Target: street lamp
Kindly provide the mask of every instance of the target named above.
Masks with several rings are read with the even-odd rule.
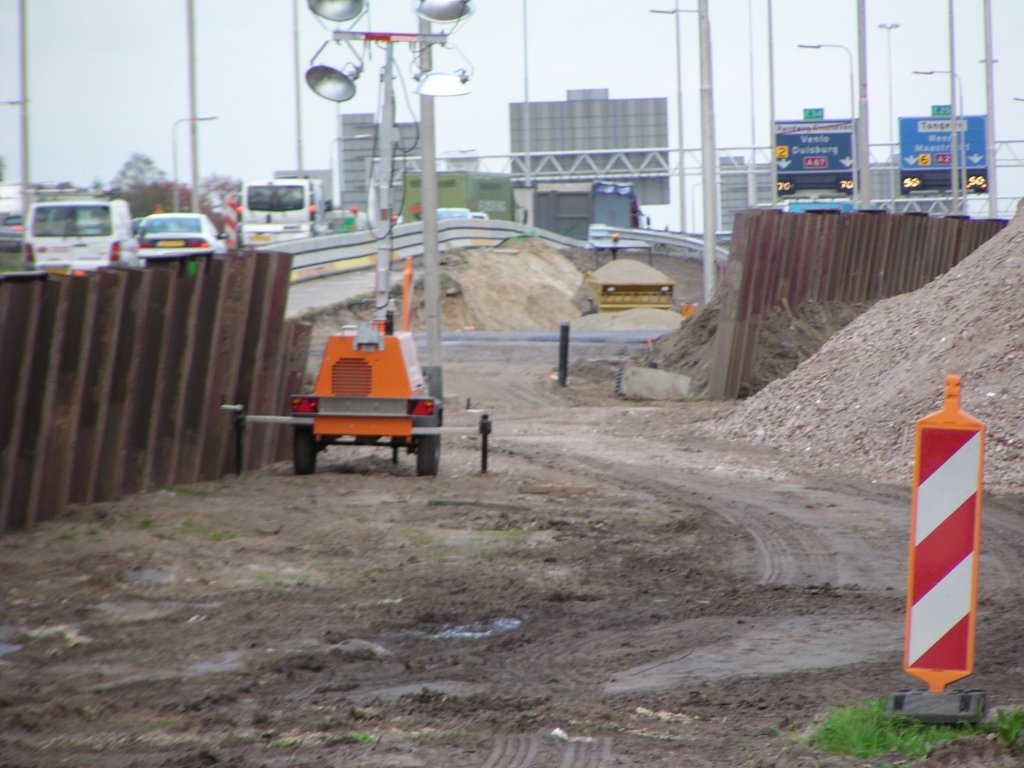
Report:
[[[679,188],[680,231],[685,234],[687,230],[686,213],[685,171],[683,103],[680,17],[680,13],[694,13],[698,11],[680,9],[678,0],[676,0],[674,9],[668,10],[659,10],[651,9],[650,13],[661,14],[670,14],[674,16],[675,24],[677,91],[677,129],[679,140]]]
[[[927,71],[913,71],[917,75],[931,75],[942,74],[951,75],[951,81],[955,82],[953,97],[951,101],[950,136],[951,161],[951,207],[953,213],[961,213],[963,209],[961,198],[966,202],[966,160],[962,134],[960,127],[960,120],[964,115],[963,100],[963,85],[961,77],[956,73],[952,73],[948,70],[929,70]]]
[[[888,107],[888,133],[890,149],[890,162],[892,162],[893,152],[893,81],[891,36],[892,30],[900,28],[900,24],[895,23],[891,24],[879,24],[878,28],[886,31],[887,35]],[[889,172],[890,205],[892,205],[895,197],[895,173]]]
[[[821,49],[826,48],[841,49],[847,54],[849,62],[849,76],[851,137],[853,166],[852,177],[852,200],[855,208],[858,207],[859,194],[862,189],[859,176],[859,156],[857,142],[855,103],[854,74],[853,55],[849,48],[843,45],[835,44],[823,44],[811,45],[799,44],[798,48],[809,49]]]
[[[178,158],[176,136],[176,130],[179,123],[192,121],[192,118],[182,118],[174,121],[172,128],[172,139],[173,191],[173,208],[174,212],[179,212],[178,168]],[[195,118],[195,122],[211,121],[218,118],[215,116],[207,117]],[[197,201],[198,190],[193,190],[193,201]],[[198,212],[198,206],[193,202],[193,212]]]
[[[983,4],[985,32],[984,38],[985,48],[985,57],[984,61],[986,77],[986,153],[990,169],[990,176],[988,180],[990,217],[994,218],[998,216],[997,173],[996,168],[994,82],[993,64],[997,61],[993,58],[992,43],[992,23],[991,0],[983,0]]]
[[[524,127],[523,136],[524,158],[524,183],[532,199],[532,188],[531,167],[532,163],[531,150],[530,110],[528,64],[528,11],[527,0],[523,0],[523,66],[524,88],[524,104],[523,115]],[[526,215],[533,216],[533,205],[532,201]],[[534,223],[526,221],[524,215],[524,223]]]

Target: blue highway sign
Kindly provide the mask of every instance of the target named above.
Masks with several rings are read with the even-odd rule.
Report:
[[[852,126],[850,121],[823,121],[789,121],[776,123],[775,152],[778,172],[788,174],[815,174],[852,172],[853,161],[852,142]]]
[[[950,119],[929,117],[899,117],[901,161],[901,170],[919,172],[942,170],[948,171],[952,160],[950,133]],[[977,169],[987,169],[986,145],[985,136],[986,128],[984,115],[960,117],[958,122],[964,147],[962,157],[968,170]]]
[[[775,122],[775,156],[779,194],[790,195],[808,191],[830,190],[840,195],[852,193],[854,159],[851,121],[806,120]]]

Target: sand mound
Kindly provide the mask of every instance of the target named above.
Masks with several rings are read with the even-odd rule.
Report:
[[[617,259],[608,263],[591,273],[588,277],[595,282],[604,283],[641,285],[646,284],[664,284],[675,282],[658,270],[642,262],[629,259]]]
[[[808,301],[792,311],[780,305],[770,310],[761,327],[750,376],[741,384],[740,395],[744,397],[759,391],[773,380],[786,376],[817,351],[831,335],[848,324],[870,306],[870,302],[855,303],[833,302],[814,303]],[[638,360],[641,364],[656,362],[661,369],[691,376],[693,391],[697,394],[705,394],[714,352],[714,336],[717,330],[720,302],[717,298],[674,332],[663,336],[655,342],[653,349]]]
[[[621,312],[603,313],[585,315],[572,321],[571,325],[572,331],[652,330],[673,330],[679,328],[683,320],[682,316],[678,313],[666,310],[643,308],[636,308]]]
[[[482,331],[521,330],[556,330],[561,321],[570,321],[580,316],[580,311],[572,302],[582,284],[583,276],[561,253],[532,238],[524,243],[513,242],[497,248],[479,248],[445,252],[442,261],[442,322],[445,330],[459,330],[469,327]]]
[[[988,424],[985,487],[996,492],[1024,492],[1024,475],[1021,471],[1024,438],[1024,318],[1024,214],[1019,213],[1010,225],[953,269],[917,291],[881,301],[827,341],[818,352],[787,377],[771,383],[716,428],[719,436],[749,438],[801,456],[807,464],[847,472],[859,472],[883,482],[908,483],[911,476],[915,420],[941,407],[944,377],[953,372],[963,376],[963,410]]]

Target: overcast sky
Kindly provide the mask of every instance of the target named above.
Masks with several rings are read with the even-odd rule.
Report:
[[[172,122],[188,114],[185,0],[29,0],[29,54],[33,180],[90,183],[97,178],[108,182],[132,152],[146,153],[171,176]],[[296,165],[291,0],[196,0],[199,112],[218,119],[200,126],[200,174],[219,173],[253,180]],[[529,0],[530,100],[562,100],[568,88],[608,88],[612,98],[669,97],[671,142],[675,145],[675,49],[672,17],[648,13],[650,8],[669,8],[675,0]],[[442,51],[435,55],[435,68],[452,70],[472,64],[471,95],[437,101],[438,149],[498,154],[509,152],[508,103],[523,98],[522,1],[476,0],[476,13],[452,38],[462,52]],[[948,69],[946,0],[867,0],[871,142],[888,141],[888,79],[886,35],[877,24],[893,22],[893,84],[896,116],[928,115],[931,105],[948,103],[948,78],[915,76],[912,70]],[[828,118],[849,115],[848,64],[841,50],[797,50],[797,43],[840,43],[856,49],[855,0],[775,0],[777,118],[799,118],[803,107],[824,107]],[[724,147],[749,145],[751,128],[749,5],[753,5],[754,111],[757,143],[768,142],[766,0],[710,0],[718,145]],[[1023,139],[1024,104],[1012,99],[1024,95],[1024,1],[992,0],[995,32],[997,140]],[[957,66],[964,79],[966,113],[984,113],[982,0],[957,0]],[[336,107],[302,85],[302,110],[306,168],[329,168]],[[696,14],[682,15],[686,147],[699,147],[699,93]],[[0,0],[0,101],[18,99],[17,0]],[[373,29],[411,32],[417,27],[410,0],[370,0]],[[20,178],[17,108],[0,105],[0,154],[7,159],[9,180]],[[375,112],[382,55],[375,51],[353,100],[340,106],[346,112]],[[330,33],[300,0],[300,44],[303,69]],[[187,125],[179,128],[179,175],[188,176]],[[346,50],[332,44],[319,60],[339,67],[351,58]],[[1001,194],[1024,194],[1024,185],[1006,171]],[[677,225],[678,217],[670,206],[654,211],[656,224]],[[404,46],[399,55],[406,87],[411,89],[409,50]],[[399,120],[411,119],[399,87]],[[695,7],[695,0],[681,0],[682,8]]]

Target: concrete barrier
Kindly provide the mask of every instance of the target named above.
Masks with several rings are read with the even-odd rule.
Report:
[[[691,378],[681,374],[676,374],[652,368],[632,366],[625,366],[622,373],[620,392],[623,396],[655,400],[674,400],[685,399],[690,396]]]

